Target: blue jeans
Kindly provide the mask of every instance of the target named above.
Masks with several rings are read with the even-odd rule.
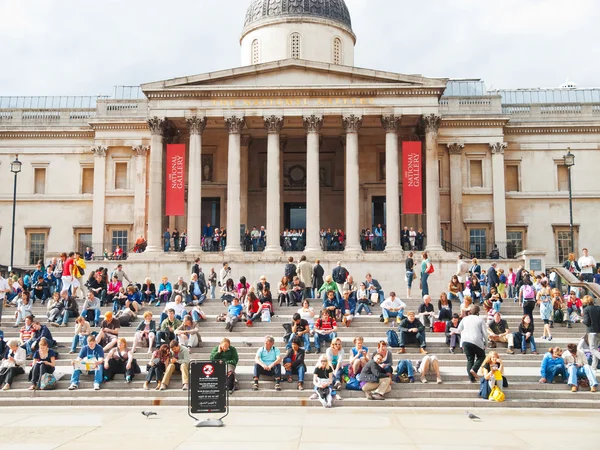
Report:
[[[559,375],[563,377],[563,381],[567,379],[567,375],[566,368],[562,365],[556,365],[558,366],[553,366],[547,369],[546,372],[541,374],[542,377],[546,379],[548,383],[552,383],[553,382],[555,377],[559,376]]]
[[[197,311],[193,310],[192,310],[191,314],[194,322],[199,322],[201,319],[200,315]]]
[[[384,308],[382,308],[382,314],[384,319],[394,318],[398,317],[402,318],[403,316],[403,310],[399,311],[390,311]]]
[[[85,336],[75,335],[72,341],[72,343],[70,351],[75,352],[77,348],[78,344],[81,348],[87,344],[87,336]]]
[[[425,332],[418,332],[416,333],[399,331],[399,335],[400,347],[404,348],[407,343],[418,343],[421,349],[426,347]]]
[[[414,272],[410,271],[406,271],[407,286],[409,290],[412,286],[412,282],[414,278]]]
[[[360,314],[363,309],[368,313],[366,314],[371,314],[371,310],[368,304],[366,303],[362,303],[358,302],[357,305],[356,311],[356,315],[360,315]]]
[[[332,332],[332,333],[324,335],[320,334],[315,334],[314,337],[314,344],[316,349],[319,350],[322,342],[329,342],[329,343],[338,335],[334,332]]]
[[[103,380],[103,366],[101,363],[95,371],[90,371],[90,373],[94,372],[94,383],[97,384],[101,384]],[[71,383],[77,385],[78,387],[81,373],[81,369],[75,369],[72,375],[71,379]]]
[[[164,239],[164,252],[169,252],[170,248],[170,239]]]
[[[83,310],[82,314],[81,314],[85,319],[89,321],[88,314],[88,313],[93,311],[94,315],[94,325],[96,326],[100,323],[101,311],[98,309],[94,309],[96,310]]]
[[[399,362],[398,360],[397,371],[398,376],[402,373],[406,372],[409,378],[413,378],[414,376],[414,371],[411,360],[400,360]]]
[[[21,348],[25,349],[28,356],[33,354],[33,351],[31,347],[32,346],[32,342],[31,340],[27,340],[21,347]]]
[[[299,382],[304,382],[304,378],[305,372],[306,370],[304,366],[299,366],[296,368],[292,368],[291,372],[286,370],[286,376],[290,376],[295,373],[297,373]],[[285,358],[283,361],[283,364],[291,363],[293,361],[289,358]]]
[[[308,351],[311,349],[310,342],[310,333],[306,333],[299,337],[303,340],[305,350]],[[297,337],[295,333],[292,333],[288,342],[286,346],[286,350],[291,348],[292,341]]]
[[[211,297],[209,298],[213,299],[215,298],[215,294],[216,286],[211,284],[210,291],[210,292]]]
[[[74,318],[75,316],[76,315],[72,312],[68,310],[67,310],[63,312],[62,317],[61,324],[64,325],[68,324],[69,317],[70,318]]]
[[[462,305],[464,302],[464,297],[461,291],[455,294],[450,292],[448,292],[447,296],[449,300],[459,300]]]
[[[578,378],[586,377],[588,380],[591,386],[597,386],[598,384],[594,373],[590,365],[586,365],[581,367],[577,367],[576,365],[572,365],[567,368],[568,374],[568,384],[572,386],[578,386]]]
[[[527,343],[527,341],[524,335],[520,333],[516,332],[517,333],[513,333],[515,345],[517,345],[517,342],[521,341],[521,351],[524,352],[526,351]],[[531,352],[536,352],[537,350],[535,340],[533,334],[532,334],[528,340],[530,344]]]
[[[429,293],[428,282],[429,274],[426,272],[422,272],[421,275],[422,279],[421,281],[422,291],[422,295],[428,295]]]

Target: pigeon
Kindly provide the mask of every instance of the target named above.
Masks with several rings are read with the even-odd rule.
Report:
[[[157,413],[156,412],[148,411],[142,411],[142,414],[147,418],[151,417],[149,416],[157,415]]]
[[[479,417],[473,414],[468,411],[466,411],[468,418],[474,421],[481,420]]]
[[[243,344],[249,347],[252,347],[252,343],[245,341],[243,341]]]

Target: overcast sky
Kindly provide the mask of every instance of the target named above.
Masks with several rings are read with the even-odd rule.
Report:
[[[113,94],[113,85],[137,85],[141,83],[239,66],[239,37],[249,0],[0,0],[0,95],[82,95]],[[489,88],[558,87],[568,78],[580,87],[600,87],[600,0],[512,0],[492,1],[470,0],[347,0],[357,38],[355,62],[357,66],[403,73],[454,78],[483,78]]]

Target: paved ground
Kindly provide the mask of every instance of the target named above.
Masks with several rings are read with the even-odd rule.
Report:
[[[363,450],[373,444],[392,449],[462,450],[475,449],[563,449],[574,439],[578,450],[597,449],[600,441],[599,411],[515,409],[484,409],[471,411],[481,417],[481,422],[471,422],[463,409],[418,409],[414,410],[379,408],[369,409],[337,408],[331,409],[235,408],[225,420],[226,427],[205,429],[194,428],[193,421],[182,408],[161,407],[153,409],[159,415],[146,419],[141,413],[141,409],[130,407],[93,409],[89,408],[0,408],[0,449],[40,450],[53,449],[107,449],[111,448],[177,450],[196,449],[242,449],[313,450],[358,449]]]

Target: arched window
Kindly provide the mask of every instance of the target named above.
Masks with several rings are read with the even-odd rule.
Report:
[[[258,39],[254,39],[252,43],[251,50],[251,59],[252,65],[260,64],[259,63],[259,43]]]
[[[300,59],[301,53],[301,37],[299,33],[292,33],[290,37],[291,58],[296,59]]]
[[[342,63],[341,58],[341,48],[342,44],[340,39],[336,37],[333,41],[333,64],[335,64],[339,65]]]

